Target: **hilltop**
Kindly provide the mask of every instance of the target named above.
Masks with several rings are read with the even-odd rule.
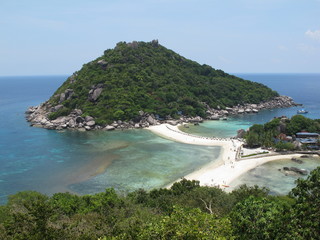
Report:
[[[149,124],[156,124],[157,120],[174,119],[185,117],[209,118],[215,114],[227,114],[226,110],[238,105],[238,111],[247,109],[249,104],[254,104],[249,109],[257,108],[257,104],[269,101],[276,101],[271,107],[278,107],[289,106],[293,104],[292,99],[288,98],[279,98],[278,93],[261,84],[242,79],[228,74],[221,70],[217,70],[207,65],[198,63],[187,59],[159,44],[157,40],[149,42],[119,42],[114,49],[107,49],[102,56],[86,64],[71,76],[62,84],[48,101],[36,107],[32,107],[27,111],[28,119],[32,125],[40,126],[52,129],[73,127],[90,129],[103,127],[116,121],[113,128],[126,122],[127,126],[143,127]]]

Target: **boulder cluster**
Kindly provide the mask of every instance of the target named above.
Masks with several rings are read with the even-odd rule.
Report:
[[[242,105],[238,104],[238,105],[231,108],[227,107],[224,109],[220,109],[220,107],[216,108],[218,109],[213,109],[206,105],[207,109],[208,109],[206,113],[207,113],[208,117],[206,117],[210,120],[217,120],[222,119],[230,115],[244,114],[253,113],[257,113],[261,110],[266,109],[283,108],[295,106],[297,106],[300,104],[296,104],[291,97],[285,96],[278,96],[280,97],[276,97],[269,101],[260,103],[258,104],[246,104]]]
[[[63,109],[63,105],[59,103],[58,105],[54,106],[47,102],[46,102],[38,106],[29,107],[26,113],[26,118],[30,123],[31,126],[57,130],[68,129],[76,129],[84,131],[97,130],[101,129],[104,130],[127,129],[131,129],[144,128],[162,123],[168,123],[172,125],[176,125],[180,123],[192,123],[197,124],[205,120],[199,116],[195,117],[190,117],[182,116],[178,119],[172,119],[169,115],[164,119],[160,119],[158,116],[140,111],[136,119],[129,121],[123,121],[119,120],[107,125],[102,126],[97,124],[93,116],[84,116],[81,109],[74,109],[66,116],[61,116],[53,120],[48,119],[49,114]],[[297,105],[290,97],[284,96],[274,98],[270,101],[258,104],[252,104],[238,105],[231,108],[219,109],[221,108],[215,109],[211,108],[207,105],[207,120],[213,120],[224,119],[230,115],[252,113],[256,113],[263,109],[280,108],[295,106]],[[100,94],[103,88],[103,86],[98,85],[93,87],[89,95],[89,101],[95,101]],[[63,99],[68,99],[73,93],[72,89],[67,89],[65,92],[60,94],[60,102]]]

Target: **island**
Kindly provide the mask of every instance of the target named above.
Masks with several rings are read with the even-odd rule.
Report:
[[[65,129],[76,129],[85,131],[102,129],[106,130],[136,128],[143,128],[162,123],[179,121],[188,122],[200,122],[204,119],[214,120],[235,114],[258,113],[261,109],[296,106],[294,102],[290,97],[282,96],[262,84],[242,79],[211,67],[188,59],[161,45],[156,39],[150,42],[119,42],[114,49],[107,49],[102,56],[86,64],[66,80],[56,91],[49,100],[35,107],[31,107],[26,111],[27,119],[32,126],[58,130]]]

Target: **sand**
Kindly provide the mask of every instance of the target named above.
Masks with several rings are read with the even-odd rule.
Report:
[[[290,159],[293,157],[300,157],[302,154],[292,154],[284,155],[273,152],[266,154],[258,155],[254,157],[242,158],[239,157],[240,152],[243,148],[243,142],[237,139],[225,138],[225,139],[201,137],[185,133],[179,130],[178,127],[167,124],[160,124],[162,125],[152,126],[147,129],[158,135],[167,139],[183,143],[208,146],[221,146],[222,149],[220,157],[222,161],[218,164],[214,161],[189,174],[183,178],[190,180],[195,180],[199,181],[201,186],[217,186],[221,188],[226,188],[231,187],[230,183],[246,172],[258,166],[270,161],[285,159]],[[243,152],[248,152],[245,148]],[[173,183],[172,183],[166,187],[170,187]]]

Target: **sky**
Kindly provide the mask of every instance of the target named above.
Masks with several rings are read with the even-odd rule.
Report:
[[[70,75],[81,68],[83,64],[93,60],[102,55],[104,50],[114,48],[117,42],[148,41],[158,39],[160,44],[174,51],[187,58],[229,73],[320,73],[320,0],[133,0],[53,0],[49,1],[37,0],[0,0],[0,76],[39,75]]]

